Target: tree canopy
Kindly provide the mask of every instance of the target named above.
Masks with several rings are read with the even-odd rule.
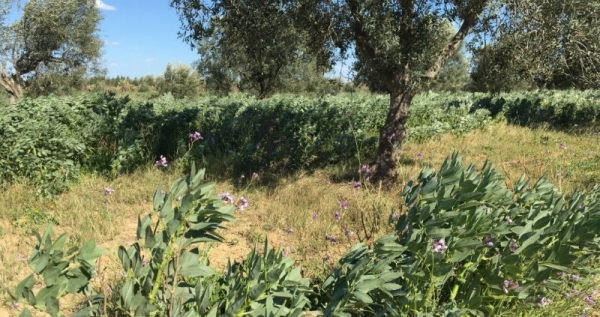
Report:
[[[182,21],[182,37],[192,45],[204,45],[208,43],[219,50],[226,66],[243,65],[239,74],[251,69],[252,75],[240,75],[244,78],[278,78],[274,76],[301,51],[312,54],[319,64],[330,68],[333,56],[343,57],[351,53],[355,56],[354,70],[358,80],[366,83],[373,89],[390,93],[390,106],[385,123],[380,130],[378,155],[372,165],[376,175],[373,179],[393,179],[407,132],[405,125],[413,97],[437,78],[445,64],[449,62],[471,34],[470,48],[486,51],[502,48],[502,53],[489,61],[502,61],[519,66],[519,78],[530,78],[538,82],[553,81],[557,84],[562,75],[568,74],[566,81],[581,80],[581,83],[593,83],[598,73],[598,44],[591,35],[598,34],[598,3],[584,0],[554,1],[550,0],[281,0],[171,0],[171,5],[177,9]],[[243,55],[242,64],[233,61]],[[270,81],[260,79],[268,86]],[[516,49],[508,49],[514,44]]]
[[[15,99],[21,98],[25,90],[34,82],[39,83],[33,87],[44,89],[43,81],[39,79],[47,75],[52,76],[57,79],[84,73],[98,66],[101,53],[102,42],[98,34],[101,15],[93,0],[29,0],[23,5],[21,18],[10,24],[2,23],[0,27],[0,86],[5,90]],[[11,1],[4,1],[6,10]]]
[[[489,44],[474,47],[475,65],[473,78],[479,90],[495,92],[527,87],[560,89],[600,89],[600,43],[597,38],[600,33],[600,2],[581,0],[555,1],[545,0],[529,0],[507,4],[503,15],[498,20],[496,32],[488,38]]]

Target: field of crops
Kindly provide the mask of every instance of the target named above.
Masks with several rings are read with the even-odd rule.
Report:
[[[134,170],[163,156],[169,161],[180,160],[226,161],[229,174],[236,175],[266,170],[273,172],[315,168],[355,159],[359,151],[365,162],[374,156],[379,127],[383,122],[388,104],[387,97],[360,94],[316,98],[297,96],[278,96],[265,100],[254,100],[240,95],[224,99],[206,98],[192,101],[171,99],[168,95],[149,101],[134,101],[109,95],[89,95],[80,97],[48,98],[25,100],[14,106],[0,109],[0,175],[1,184],[26,181],[38,187],[43,195],[58,193],[68,188],[84,169],[113,175]],[[486,125],[492,120],[505,120],[512,124],[578,131],[594,128],[600,120],[600,92],[557,92],[534,94],[511,94],[492,97],[481,94],[422,94],[414,101],[410,111],[408,142],[420,142],[449,132],[459,135]],[[190,145],[188,134],[196,131],[200,132],[205,141]]]
[[[489,96],[481,94],[420,94],[413,103],[408,124],[409,135],[401,168],[402,183],[384,188],[365,182],[376,142],[389,100],[384,96],[352,94],[319,98],[283,95],[260,101],[238,95],[221,99],[176,100],[167,95],[150,101],[103,95],[25,100],[12,107],[0,108],[0,171],[4,211],[0,215],[0,264],[10,269],[0,275],[0,282],[12,290],[5,294],[6,314],[17,314],[27,303],[51,314],[67,309],[72,316],[113,315],[201,316],[313,316],[318,310],[328,316],[390,315],[395,316],[563,316],[595,313],[595,270],[600,247],[600,150],[598,130],[600,119],[600,92],[550,92]],[[58,233],[40,236],[37,249],[28,255],[38,241],[29,241],[32,229],[43,231],[50,222]],[[533,179],[519,178],[524,171]],[[92,235],[97,241],[84,243]],[[483,164],[487,158],[496,165]]]

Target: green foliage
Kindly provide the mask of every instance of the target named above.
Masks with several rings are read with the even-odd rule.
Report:
[[[85,71],[98,69],[102,41],[99,37],[98,28],[101,17],[99,10],[93,1],[83,0],[32,0],[25,3],[22,8],[22,16],[16,21],[10,25],[0,25],[0,38],[3,44],[0,50],[0,59],[2,63],[0,70],[0,86],[17,99],[22,97],[24,89],[31,83],[35,94],[44,94],[61,87],[65,89],[65,82],[81,79]],[[54,79],[59,83],[50,83]],[[48,78],[42,79],[47,74]]]
[[[263,100],[258,100],[239,95],[218,99],[206,97],[195,100],[177,99],[168,94],[148,102],[136,101],[127,98],[117,98],[113,94],[57,98],[25,99],[15,107],[0,108],[0,172],[2,183],[28,182],[38,187],[41,195],[50,195],[66,190],[78,177],[81,170],[90,170],[112,175],[133,170],[156,160],[163,154],[171,162],[186,156],[186,163],[195,160],[226,159],[235,173],[250,173],[268,169],[274,172],[313,168],[355,159],[357,142],[365,163],[374,157],[378,132],[389,101],[383,96],[358,94],[318,97],[279,95]],[[408,122],[409,142],[420,142],[445,133],[463,134],[488,124],[491,118],[505,118],[510,123],[532,126],[544,126],[557,129],[596,128],[600,118],[599,94],[594,91],[580,92],[549,92],[504,94],[494,97],[483,94],[424,93],[415,97]],[[204,138],[190,145],[189,133],[200,132]]]
[[[200,78],[197,72],[192,70],[192,68],[183,64],[177,64],[174,66],[169,63],[164,74],[164,78],[161,82],[160,89],[159,89],[161,93],[171,93],[175,98],[180,99],[186,97],[194,97],[199,93],[201,86]]]
[[[389,215],[396,232],[379,238],[371,249],[360,242],[339,260],[339,267],[324,281],[319,298],[315,298],[308,280],[302,277],[300,267],[266,242],[262,256],[253,249],[242,263],[228,263],[226,272],[221,275],[208,266],[208,260],[197,244],[223,241],[216,230],[223,228],[221,223],[233,220],[233,206],[223,206],[221,199],[213,193],[213,184],[202,183],[204,171],[196,172],[193,166],[189,177],[176,179],[168,193],[157,188],[154,196],[153,211],[138,220],[137,237],[143,243],[135,243],[127,249],[121,246],[117,252],[124,272],[109,294],[95,294],[89,284],[95,273],[95,261],[103,253],[92,240],[64,252],[67,237],[64,233],[53,242],[50,225],[27,261],[33,273],[18,284],[12,296],[54,316],[60,316],[58,300],[66,294],[82,293],[88,297],[74,316],[124,315],[130,316],[302,316],[311,307],[309,297],[315,299],[324,316],[483,316],[502,315],[506,309],[535,307],[547,305],[546,297],[563,291],[582,276],[596,272],[590,268],[600,255],[600,186],[596,186],[588,193],[576,192],[566,197],[544,178],[532,183],[523,176],[509,190],[496,170],[486,163],[479,172],[474,165],[464,166],[458,154],[445,159],[438,173],[425,166],[417,178],[408,182],[402,193],[407,212],[397,218]],[[20,316],[32,316],[26,307]]]
[[[500,95],[494,98],[482,98],[480,101],[473,104],[472,109],[488,109],[494,117],[499,114],[503,114],[507,121],[514,124],[536,127],[542,125],[557,129],[571,129],[577,126],[584,127],[596,127],[600,121],[600,104],[596,103],[599,98],[598,91],[592,90],[586,91],[543,91],[532,93],[513,93]]]
[[[75,247],[64,250],[67,239],[67,234],[62,234],[53,242],[51,238],[53,234],[52,225],[49,225],[42,236],[35,232],[38,242],[37,246],[28,259],[28,264],[33,272],[16,286],[15,294],[11,294],[16,301],[24,299],[31,305],[40,310],[45,311],[52,316],[63,316],[60,312],[59,299],[68,294],[77,294],[92,295],[90,280],[95,276],[96,264],[96,259],[104,253],[103,249],[98,248],[93,240],[86,241],[81,248]],[[30,316],[29,309],[24,309],[20,316]],[[42,281],[44,286],[40,289],[34,286]],[[96,300],[97,296],[92,296],[92,300]]]
[[[561,195],[553,185],[543,178],[532,184],[523,177],[515,183],[513,191],[508,189],[496,171],[487,163],[478,173],[473,165],[463,167],[458,154],[445,160],[438,173],[427,167],[422,170],[418,178],[407,183],[403,195],[408,211],[397,220],[390,216],[395,225],[396,233],[379,238],[372,251],[360,245],[354,247],[340,262],[341,268],[329,278],[325,285],[333,298],[326,310],[336,316],[358,311],[369,311],[376,315],[489,316],[523,301],[533,305],[552,290],[559,290],[564,285],[564,274],[590,274],[590,264],[598,258],[600,230],[597,225],[600,218],[599,187],[595,187],[588,195],[576,191],[568,197]]]
[[[178,10],[182,24],[182,38],[194,48],[197,47],[202,56],[199,65],[200,72],[208,77],[209,86],[218,89],[220,93],[227,93],[231,85],[226,85],[238,80],[239,88],[252,93],[260,98],[264,98],[281,88],[284,69],[299,60],[308,51],[302,46],[310,40],[302,29],[297,28],[294,24],[299,6],[293,1],[215,1],[210,4],[195,0],[174,0],[169,3]],[[218,84],[224,85],[219,89]]]
[[[556,3],[545,0],[530,0],[506,5],[503,20],[498,22],[497,32],[487,37],[475,51],[475,83],[481,91],[505,91],[515,86],[524,88],[528,86],[551,89],[596,89],[600,87],[600,47],[596,40],[600,27],[600,19],[596,13],[600,8],[599,3],[580,0],[572,0]]]
[[[67,189],[70,183],[78,178],[80,169],[92,147],[93,139],[93,124],[95,115],[91,108],[90,100],[83,97],[66,97],[62,99],[56,98],[24,99],[17,106],[0,108],[0,154],[0,177],[3,184],[19,181],[27,181],[39,187],[39,194],[47,195]]]
[[[301,277],[301,267],[294,267],[295,261],[282,255],[282,250],[270,249],[269,243],[265,241],[263,256],[259,255],[255,250],[251,251],[243,263],[228,263],[226,273],[218,281],[217,292],[223,295],[207,316],[241,316],[242,314],[252,316],[299,316],[310,305],[307,295],[312,292],[309,286],[309,279]]]
[[[229,263],[227,273],[220,275],[207,265],[208,261],[197,246],[201,243],[222,241],[222,237],[216,232],[224,222],[234,221],[232,206],[223,206],[221,199],[213,193],[213,183],[202,183],[204,170],[196,172],[193,165],[190,176],[176,180],[167,194],[158,188],[155,193],[153,203],[153,212],[138,220],[137,236],[144,244],[136,243],[127,249],[121,246],[117,252],[124,272],[124,279],[117,284],[119,288],[112,293],[110,310],[130,316],[299,316],[309,303],[306,295],[311,293],[308,279],[302,278],[300,268],[293,268],[294,261],[283,256],[281,250],[272,250],[266,242],[263,256],[253,250],[242,263]],[[29,265],[36,275],[41,275],[44,287],[34,295],[33,287],[36,282],[33,274],[17,285],[15,300],[27,299],[30,304],[54,317],[59,315],[58,299],[67,294],[78,293],[88,295],[88,301],[72,316],[93,316],[106,315],[105,294],[90,293],[90,280],[94,275],[96,258],[103,253],[92,240],[85,243],[78,254],[67,261],[62,261],[67,235],[63,233],[53,244],[51,240],[52,231],[50,226],[42,238],[38,236],[40,243],[29,259]],[[65,254],[72,256],[78,248],[73,248]],[[20,316],[28,316],[29,310],[25,308]],[[80,265],[68,270],[70,263],[76,263]]]

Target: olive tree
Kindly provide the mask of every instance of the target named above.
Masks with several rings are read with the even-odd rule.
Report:
[[[378,151],[373,166],[375,176],[373,180],[394,179],[402,151],[402,145],[407,135],[406,124],[411,103],[416,94],[430,85],[471,34],[471,48],[480,47],[485,40],[495,41],[503,35],[515,37],[524,36],[529,40],[523,45],[549,47],[560,41],[567,42],[581,53],[569,58],[554,59],[551,52],[541,58],[530,54],[521,56],[528,71],[544,64],[564,61],[581,69],[598,74],[594,59],[582,53],[596,54],[598,42],[580,34],[587,25],[591,26],[597,35],[598,1],[574,0],[559,1],[547,0],[285,0],[226,0],[214,1],[192,0],[172,0],[171,5],[177,9],[183,23],[182,36],[188,41],[199,43],[216,35],[218,40],[212,41],[213,46],[244,51],[244,62],[258,70],[254,73],[267,78],[274,68],[277,72],[301,46],[307,48],[309,53],[314,54],[321,65],[330,66],[332,56],[344,56],[352,51],[355,57],[354,70],[358,79],[368,83],[370,87],[387,92],[391,98],[386,120],[379,132]],[[251,17],[249,24],[234,22],[245,17]],[[586,16],[577,22],[569,22],[578,15]],[[543,18],[549,14],[554,18],[546,23]],[[448,24],[455,29],[448,34]],[[553,31],[545,33],[546,25]],[[585,15],[585,10],[592,12]]]
[[[101,52],[102,42],[98,34],[101,15],[93,0],[30,0],[23,4],[21,17],[11,24],[1,23],[0,28],[0,85],[10,96],[12,101],[21,98],[31,82],[47,74],[66,77],[75,74],[81,74],[93,68],[98,68]]]

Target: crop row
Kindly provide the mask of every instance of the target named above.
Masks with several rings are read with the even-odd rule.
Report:
[[[208,97],[196,100],[176,100],[169,95],[148,101],[139,101],[107,95],[89,95],[75,97],[26,99],[13,106],[0,109],[0,180],[3,185],[25,180],[40,188],[41,194],[51,194],[67,189],[70,183],[76,180],[82,169],[113,173],[130,171],[164,156],[169,162],[183,158],[197,160],[226,160],[236,173],[265,170],[282,171],[312,168],[354,159],[358,153],[369,160],[375,153],[379,127],[383,124],[389,100],[383,96],[357,94],[316,98],[305,96],[282,95],[263,100],[256,100],[239,95],[220,99]],[[593,125],[600,121],[600,91],[581,92],[553,92],[530,94],[514,94],[491,97],[483,94],[422,94],[417,97],[410,108],[409,142],[417,142],[448,132],[461,134],[483,126],[493,117],[504,115],[509,122],[525,125],[547,124],[559,128],[581,125]],[[203,138],[192,144],[188,134],[199,131]]]

